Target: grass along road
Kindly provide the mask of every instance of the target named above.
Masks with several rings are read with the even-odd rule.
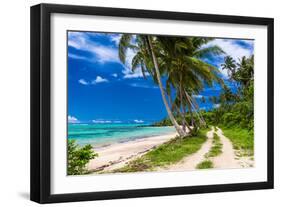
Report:
[[[228,129],[229,128],[223,128],[223,130],[219,129],[219,133],[221,133],[221,136],[226,137],[231,143],[232,144],[235,156],[235,160],[239,163],[240,166],[245,168],[248,167],[253,167],[254,165],[254,137],[252,133],[251,135],[247,129],[232,128]]]
[[[215,128],[216,129],[214,134],[213,135],[212,147],[210,149],[204,156],[205,160],[204,160],[196,165],[196,168],[199,169],[203,169],[214,168],[213,159],[211,158],[213,158],[221,154],[222,154],[222,148],[223,144],[221,142],[220,137],[219,137],[216,132],[218,130]]]
[[[107,172],[130,172],[153,171],[185,171],[199,169],[220,168],[220,169],[249,167],[253,166],[253,160],[239,157],[237,152],[234,148],[230,138],[224,136],[223,131],[219,128],[212,127],[211,130],[206,129],[200,131],[199,135],[183,139],[175,138],[167,142],[139,157],[126,163],[126,165],[120,168]]]
[[[173,166],[173,165],[186,157],[192,157],[193,154],[197,154],[198,150],[202,149],[202,145],[205,145],[206,140],[208,141],[206,137],[206,133],[208,129],[205,129],[200,131],[198,135],[191,137],[183,138],[181,139],[177,137],[171,140],[148,152],[142,156],[138,158],[127,163],[127,165],[121,168],[115,170],[110,172],[130,172],[153,171],[161,171],[165,170],[165,166]]]
[[[213,139],[214,133],[214,127],[212,127],[212,129],[206,133],[207,140],[197,152],[189,156],[188,156],[181,160],[177,163],[173,165],[167,166],[166,166],[161,170],[170,171],[181,171],[192,170],[196,169],[196,167],[204,158],[205,154],[209,152],[212,146]],[[208,167],[210,163],[205,163],[204,167],[206,165],[208,165]]]
[[[231,168],[235,168],[252,167],[254,163],[253,159],[250,158],[252,157],[246,156],[237,156],[242,154],[240,150],[236,148],[238,150],[235,150],[234,143],[233,145],[232,141],[236,140],[235,144],[239,143],[240,144],[249,146],[249,141],[245,142],[247,143],[240,141],[245,139],[245,136],[237,136],[235,138],[231,137],[225,137],[223,132],[220,128],[216,127],[216,131],[214,136],[213,145],[209,152],[205,155],[206,159],[201,162],[197,165],[197,169],[217,168],[224,169]],[[237,135],[238,134],[234,132],[236,136]]]
[[[221,127],[222,130],[224,135],[230,139],[233,144],[233,146],[236,151],[238,156],[246,156],[250,157],[254,155],[254,138],[253,133],[246,129],[236,128],[231,128]]]
[[[240,168],[242,167],[237,160],[236,157],[235,150],[234,152],[233,146],[230,140],[224,136],[222,130],[219,128],[217,128],[217,134],[220,139],[222,146],[222,152],[220,155],[216,156],[213,158],[214,168],[225,168],[223,169],[230,168]]]

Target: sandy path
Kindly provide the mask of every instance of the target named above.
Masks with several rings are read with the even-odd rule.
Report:
[[[152,149],[175,137],[178,133],[169,133],[171,134],[150,137],[138,139],[122,143],[118,143],[110,145],[105,147],[99,148],[95,148],[95,150],[99,155],[98,157],[90,161],[88,165],[88,171],[100,171],[102,170],[107,171],[116,169],[124,166],[127,162],[140,156]]]
[[[212,147],[212,143],[214,131],[214,129],[212,126],[212,130],[208,131],[206,137],[207,135],[207,140],[197,152],[193,154],[182,159],[182,160],[175,164],[173,164],[162,169],[160,170],[169,171],[179,171],[194,170],[196,169],[196,165],[205,159],[204,155],[209,152],[210,148]]]
[[[252,157],[242,156],[238,156],[237,157],[236,152],[233,148],[232,142],[226,137],[223,135],[223,131],[217,127],[218,130],[217,133],[220,138],[223,145],[224,146],[222,150],[223,152],[223,154],[215,159],[213,160],[217,163],[215,163],[215,167],[220,168],[242,168],[253,167],[254,165],[254,160],[250,158]]]
[[[109,171],[120,168],[124,166],[130,161],[136,158],[141,156],[151,150],[173,138],[178,134],[176,133],[170,133],[170,134],[145,138],[135,140],[127,142],[114,144],[112,145],[100,148],[96,148],[95,150],[100,156],[90,161],[88,165],[88,170],[93,171],[91,172],[98,171],[100,172],[105,171]],[[215,157],[209,158],[213,163],[215,168],[220,168],[224,169],[231,168],[241,168],[246,167],[253,166],[253,161],[249,161],[249,158],[240,158],[236,156],[235,151],[231,142],[228,138],[224,136],[222,130],[218,128],[216,132],[215,131],[214,127],[206,133],[207,139],[206,141],[198,151],[191,155],[184,158],[180,161],[178,163],[157,169],[157,171],[178,171],[195,170],[197,165],[198,164],[203,161],[206,160],[205,156],[210,150],[213,145],[213,137],[215,132],[219,137],[222,144],[222,153]]]
[[[211,159],[213,161],[214,167],[215,168],[239,168],[243,167],[239,164],[239,161],[235,159],[236,157],[235,152],[233,148],[233,146],[230,140],[224,136],[222,131],[221,129],[217,127],[217,134],[220,138],[220,140],[223,146],[222,147],[222,154],[219,155]]]

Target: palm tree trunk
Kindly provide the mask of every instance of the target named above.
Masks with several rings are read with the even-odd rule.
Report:
[[[185,117],[185,107],[183,101],[183,91],[181,86],[179,87],[180,93],[180,101],[181,105],[180,103],[182,109],[181,113],[182,115],[181,114],[182,118],[182,128],[184,132],[186,132],[186,128]]]
[[[188,107],[191,119],[191,125],[194,129],[194,118],[193,117],[192,108],[190,104]]]
[[[178,115],[179,114],[180,115],[184,123],[183,125],[184,125],[188,128],[189,132],[192,130],[186,122],[185,115],[184,117],[180,110],[176,105],[174,106],[173,105],[173,102],[169,94],[168,96],[168,100],[173,111],[173,108],[174,107],[176,111]],[[185,111],[184,114],[186,113]]]
[[[195,112],[198,117],[200,121],[200,124],[204,126],[206,126],[206,122],[205,122],[204,118],[200,112],[200,109],[198,105],[194,99],[194,97],[193,99],[190,95],[189,98],[195,111]]]
[[[201,115],[201,114],[197,112],[196,105],[195,107],[191,99],[191,98],[185,90],[185,94],[186,98],[190,104],[192,108],[193,107],[195,112],[199,119],[202,125],[206,126],[206,123],[204,119]],[[199,108],[198,106],[197,108]]]
[[[157,60],[154,53],[153,48],[150,37],[148,35],[148,41],[151,52],[154,65],[157,79],[161,93],[162,99],[164,103],[166,110],[170,119],[174,126],[180,137],[182,137],[186,136],[186,134],[181,128],[178,124],[172,113],[172,112],[169,107],[168,103],[166,99],[165,94],[161,80],[161,77],[159,69]]]

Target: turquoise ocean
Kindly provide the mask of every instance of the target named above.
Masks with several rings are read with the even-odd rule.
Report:
[[[174,127],[152,127],[147,125],[141,124],[91,124],[72,124],[68,123],[68,139],[76,139],[77,144],[81,145],[90,144],[94,147],[99,147],[116,143],[121,142],[125,142],[136,139],[141,138],[168,134],[175,131]]]

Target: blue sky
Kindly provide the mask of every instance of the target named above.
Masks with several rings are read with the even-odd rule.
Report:
[[[148,75],[148,79],[144,79],[139,68],[133,73],[130,66],[130,62],[135,52],[129,50],[127,56],[128,56],[127,63],[123,66],[118,57],[118,45],[121,34],[111,34],[88,32],[68,32],[68,121],[71,123],[82,123],[86,122],[97,123],[121,123],[126,122],[144,123],[156,121],[167,117],[166,111],[162,102],[160,91],[157,85],[156,86]],[[237,60],[243,56],[249,56],[253,54],[254,46],[254,41],[250,40],[216,39],[208,44],[210,45],[215,44],[221,47],[226,53]],[[211,88],[206,88],[196,97],[202,109],[213,107],[210,101],[204,104],[199,101],[203,95],[208,100],[208,96],[219,95],[221,88],[217,85]],[[207,57],[203,60],[219,68],[223,61],[224,55],[215,57]],[[227,75],[225,70],[221,72],[228,85],[233,89],[233,83],[227,81]]]

